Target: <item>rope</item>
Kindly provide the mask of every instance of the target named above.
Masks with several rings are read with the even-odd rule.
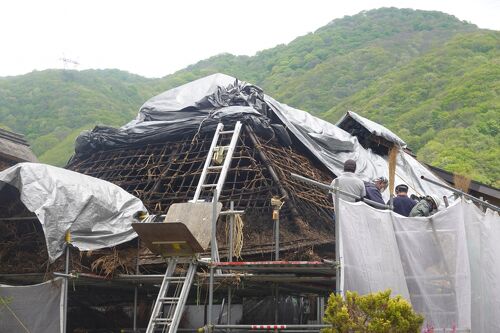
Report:
[[[232,231],[234,236],[233,243],[233,254],[236,258],[240,258],[241,260],[241,254],[243,246],[243,231],[244,223],[242,218],[240,214],[235,214],[234,219],[233,231]],[[227,223],[226,224],[225,231],[226,235],[226,239],[228,239],[230,230],[229,231],[230,225],[231,224]],[[230,219],[229,215],[226,219]],[[228,246],[230,245],[227,242]]]
[[[198,137],[199,135],[204,122],[210,118],[214,117],[213,116],[217,111],[216,107],[208,112],[208,115],[202,119],[195,134],[192,139],[191,144],[193,144],[197,143]]]
[[[235,231],[234,236],[235,234],[234,250],[233,252],[236,257],[241,259],[241,253],[243,246],[243,231],[244,223],[242,218],[240,214],[236,214],[235,217],[235,226],[234,224]]]

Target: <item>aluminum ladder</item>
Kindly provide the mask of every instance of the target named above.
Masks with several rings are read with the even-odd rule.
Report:
[[[220,122],[216,129],[200,178],[194,197],[191,201],[196,203],[199,199],[202,189],[207,188],[217,188],[216,197],[212,197],[212,202],[217,202],[222,191],[227,174],[230,167],[234,151],[236,147],[238,138],[242,128],[242,124],[239,120],[235,125],[233,130],[224,131],[224,125]],[[209,171],[220,171],[217,183],[207,184],[206,181]],[[232,135],[229,145],[225,146],[218,145],[221,136],[230,134]],[[219,262],[219,254],[217,244],[212,244],[215,248],[215,261]],[[222,156],[222,160],[217,164],[216,158]]]
[[[234,130],[224,131],[224,125],[220,122],[216,129],[200,178],[194,197],[191,202],[198,202],[202,189],[207,188],[217,188],[217,197],[212,199],[212,201],[218,201],[221,192],[229,169],[232,158],[242,126],[241,122],[239,120],[235,125]],[[220,170],[219,177],[217,183],[209,184],[206,183],[206,179],[209,171],[217,171]],[[219,146],[218,144],[220,136],[232,134],[231,140],[229,146]],[[216,156],[222,156],[223,160],[217,165],[212,164],[216,158]]]
[[[197,264],[195,260],[189,261],[189,266],[184,276],[174,276],[175,270],[180,263],[178,257],[172,257],[169,261],[157,299],[156,299],[146,333],[153,333],[157,330],[164,332],[172,333],[176,332],[180,321],[197,268]]]

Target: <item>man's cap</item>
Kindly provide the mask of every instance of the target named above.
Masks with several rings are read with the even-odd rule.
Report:
[[[372,181],[377,182],[388,183],[387,177],[386,179],[384,176],[381,176],[376,178]]]
[[[398,192],[408,192],[408,188],[409,189],[407,185],[405,184],[400,184],[396,186],[395,191]]]

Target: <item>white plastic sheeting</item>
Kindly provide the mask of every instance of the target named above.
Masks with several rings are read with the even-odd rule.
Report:
[[[423,314],[429,327],[462,331],[483,332],[500,332],[500,219],[499,214],[490,210],[484,213],[472,203],[458,200],[451,206],[430,217],[407,218],[391,212],[378,210],[362,203],[349,203],[341,200],[339,209],[341,258],[342,265],[341,288],[366,293],[379,291],[391,288],[394,294],[399,294],[410,300],[415,310]]]
[[[357,207],[353,210],[351,205],[346,205],[344,200],[340,200],[341,204],[339,209],[341,241],[340,245],[343,261],[341,277],[345,277],[341,286],[341,290],[355,290],[361,294],[365,294],[390,288],[395,293],[409,299],[409,292],[406,284],[404,272],[400,257],[397,243],[390,216],[391,212],[387,211],[379,211],[361,202],[349,203]],[[355,212],[356,223],[350,223],[350,219],[354,218],[352,211]],[[361,211],[365,214],[357,214]]]
[[[206,97],[216,93],[219,87],[226,87],[235,83],[235,78],[221,73],[217,73],[174,88],[164,92],[150,99],[143,104],[137,117],[137,121],[143,121],[151,113],[158,113],[173,112],[183,110],[187,108],[199,109],[197,103]]]
[[[280,103],[268,96],[265,96],[265,99],[274,110],[282,122],[286,124],[289,130],[299,137],[302,136],[308,139],[312,139],[323,149],[328,152],[332,152],[347,151],[351,152],[355,150],[359,144],[357,138],[351,135],[342,129],[328,122],[313,116],[307,112],[293,108],[285,104]]]
[[[58,278],[39,284],[27,286],[20,286],[0,285],[0,332],[23,332],[52,333],[63,332],[63,301],[64,297],[63,290],[63,278]]]
[[[370,132],[376,136],[379,136],[384,138],[391,142],[395,143],[402,148],[407,146],[405,142],[393,132],[381,125],[361,116],[356,113],[352,111],[348,111],[344,116],[337,124],[338,125],[342,123],[346,118],[350,117]]]
[[[41,223],[43,228],[50,261],[56,260],[63,252],[66,230],[70,231],[73,245],[84,251],[114,246],[131,240],[137,236],[130,225],[134,220],[133,215],[139,211],[147,211],[141,201],[118,186],[106,181],[57,167],[35,163],[21,163],[0,172],[0,189],[7,183],[19,189],[21,200],[30,211],[35,213]]]
[[[364,149],[356,138],[335,125],[315,117],[308,113],[278,102],[268,96],[264,96],[266,101],[280,119],[295,136],[309,149],[311,153],[336,175],[340,175],[343,171],[343,163],[350,158],[357,162],[356,174],[362,179],[366,181],[382,176],[389,178],[388,157],[373,153],[371,149]],[[409,195],[414,194],[421,196],[434,193],[440,197],[447,196],[452,200],[450,191],[426,181],[421,180],[421,176],[443,184],[445,183],[409,154],[401,150],[397,158],[395,184],[407,184],[409,188]],[[389,136],[394,134],[380,125],[370,122],[377,125],[377,133],[384,133]],[[382,194],[385,201],[389,200],[390,193],[387,189]],[[368,120],[358,116],[358,119],[364,119],[364,125]]]
[[[471,274],[472,298],[472,322],[473,332],[500,332],[500,221],[498,213],[488,209],[485,214],[474,206],[472,207],[476,209],[468,209],[464,211],[464,219],[466,222],[467,241]]]

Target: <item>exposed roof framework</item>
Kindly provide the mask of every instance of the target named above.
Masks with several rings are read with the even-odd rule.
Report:
[[[305,154],[290,147],[283,147],[275,139],[264,143],[248,126],[239,139],[220,199],[228,210],[230,201],[234,201],[235,209],[245,211],[245,239],[243,254],[272,252],[272,220],[270,199],[274,196],[286,198],[282,213],[284,227],[281,236],[284,247],[287,243],[294,247],[319,245],[333,241],[333,227],[331,218],[333,209],[329,195],[318,189],[294,180],[289,174],[300,170],[303,175],[328,183],[333,177],[325,168],[319,167]],[[151,212],[162,215],[172,203],[185,202],[193,198],[211,142],[213,133],[203,135],[187,135],[182,138],[164,143],[157,143],[129,149],[120,149],[96,152],[84,158],[75,159],[67,166],[72,170],[109,181],[118,185],[140,198]],[[204,190],[200,197],[210,201],[212,195],[208,190]],[[215,183],[218,172],[208,174],[208,182]],[[220,224],[219,234],[222,238],[223,226]],[[225,243],[221,238],[220,243],[223,247]]]

